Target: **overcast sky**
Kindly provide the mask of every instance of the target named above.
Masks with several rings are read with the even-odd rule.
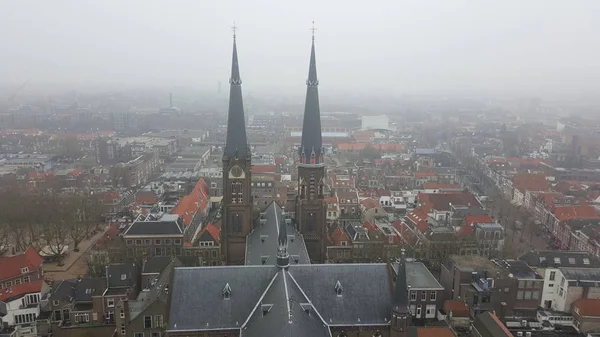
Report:
[[[181,85],[216,89],[220,80],[226,90],[231,57],[231,27],[234,19],[238,28],[238,46],[244,91],[303,92],[308,66],[311,21],[316,21],[317,61],[321,90],[424,94],[434,92],[519,92],[542,95],[563,93],[572,94],[597,92],[600,87],[600,0],[470,0],[359,1],[312,0],[290,1],[245,0],[235,1],[214,0],[172,1],[139,0],[49,1],[0,0],[0,82],[21,83],[27,79],[40,83],[92,83],[172,86]]]

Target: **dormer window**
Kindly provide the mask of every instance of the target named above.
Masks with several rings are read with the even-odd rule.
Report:
[[[227,300],[230,299],[231,295],[231,291],[232,291],[230,286],[228,282],[223,289],[222,291],[223,299]]]
[[[29,271],[28,267],[24,267],[22,268],[21,269],[21,273],[25,273],[29,272]]]
[[[342,295],[343,288],[339,280],[336,283],[334,290],[335,290],[337,296],[339,297],[343,296]]]
[[[123,281],[127,279],[127,275],[125,274],[121,274],[121,280]]]

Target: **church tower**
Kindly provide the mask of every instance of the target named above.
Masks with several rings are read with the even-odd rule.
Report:
[[[245,260],[245,252],[246,236],[252,231],[252,212],[253,204],[251,192],[251,151],[247,142],[240,76],[238,62],[235,29],[234,32],[232,64],[230,82],[230,90],[227,129],[226,142],[222,159],[223,179],[222,217],[221,236],[221,250],[223,262],[228,265],[234,265],[243,264]]]
[[[326,213],[327,207],[324,197],[325,172],[324,157],[324,150],[322,144],[320,113],[314,39],[314,29],[313,27],[312,45],[311,49],[305,106],[301,142],[299,150],[298,173],[298,192],[296,210],[296,221],[298,229],[304,238],[311,261],[322,264],[325,260],[327,242],[326,229]]]
[[[407,337],[412,316],[409,309],[409,289],[406,277],[406,259],[404,250],[402,250],[402,255],[399,264],[392,306],[392,315],[390,329],[390,337]]]

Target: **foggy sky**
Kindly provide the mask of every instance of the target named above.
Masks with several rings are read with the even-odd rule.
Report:
[[[179,85],[216,89],[219,80],[226,92],[231,58],[231,27],[234,19],[238,27],[238,47],[244,92],[303,92],[308,69],[311,21],[316,21],[316,52],[321,91],[380,92],[395,94],[420,94],[433,92],[514,93],[536,95],[576,95],[597,92],[600,86],[600,1],[594,0],[491,0],[339,1],[329,0],[273,1],[261,0],[220,1],[212,0],[178,1],[135,0],[48,1],[0,0],[0,83],[18,84],[28,79],[38,83],[82,84],[86,83],[172,86]]]

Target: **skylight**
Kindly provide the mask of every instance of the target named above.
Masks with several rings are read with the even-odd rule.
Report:
[[[583,258],[583,264],[585,265],[589,265],[590,263],[590,262],[589,258]]]

